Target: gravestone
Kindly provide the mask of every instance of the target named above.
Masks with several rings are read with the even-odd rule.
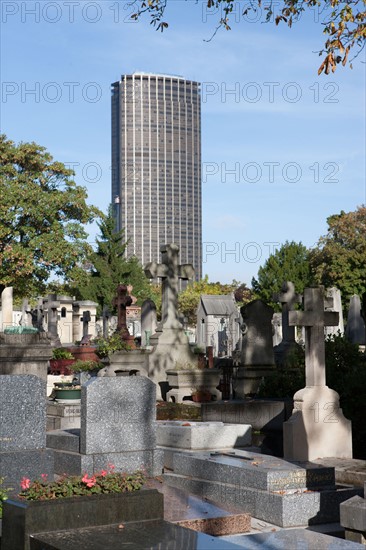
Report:
[[[349,498],[361,493],[363,489],[346,486],[336,487],[334,468],[307,462],[301,463],[292,463],[276,457],[240,450],[187,453],[174,453],[172,471],[164,472],[164,480],[167,484],[187,491],[214,502],[235,506],[237,510],[249,513],[254,517],[281,527],[305,526],[309,524],[331,523],[339,521],[339,504]]]
[[[187,280],[193,277],[194,271],[192,265],[188,264],[179,265],[179,247],[175,244],[166,244],[161,247],[162,264],[151,263],[145,266],[145,273],[147,277],[153,279],[158,277],[162,279],[162,320],[157,329],[150,339],[150,345],[155,347],[149,357],[149,378],[159,385],[162,397],[164,398],[168,389],[166,378],[166,371],[175,368],[177,363],[197,365],[198,360],[191,350],[188,338],[178,317],[178,293],[179,279]]]
[[[157,321],[156,306],[153,300],[148,299],[143,302],[141,309],[141,347],[150,346],[150,339],[151,335],[155,333],[157,326]]]
[[[269,306],[260,300],[254,300],[240,309],[243,321],[242,326],[242,346],[240,362],[236,377],[233,381],[233,386],[236,397],[243,398],[247,395],[256,393],[263,377],[273,372],[275,365],[272,336],[272,326],[273,308]]]
[[[31,479],[40,478],[42,473],[48,474],[51,479],[53,475],[53,452],[46,449],[46,383],[37,376],[31,375],[0,375],[0,477],[5,477],[5,485],[12,488],[15,493],[20,492],[20,482],[23,477]]]
[[[282,314],[280,313],[276,313],[276,311],[273,315],[272,321],[273,331],[273,345],[274,347],[279,345],[282,340]]]
[[[347,319],[346,332],[346,336],[348,340],[352,343],[361,345],[365,345],[365,323],[361,315],[361,301],[358,295],[354,294],[350,300],[349,310]]]
[[[340,509],[340,523],[345,529],[345,539],[351,541],[360,543],[366,546],[366,481],[364,484],[364,499],[360,496],[355,496],[341,504]]]
[[[276,346],[274,348],[275,359],[278,366],[285,366],[287,358],[292,351],[301,348],[295,341],[295,327],[289,325],[289,312],[293,310],[296,303],[300,303],[302,299],[301,294],[296,293],[294,284],[289,281],[285,281],[282,286],[281,292],[273,295],[273,301],[281,303],[282,309],[282,313],[281,317],[282,321],[282,341]]]
[[[5,328],[13,326],[13,287],[6,287],[1,294],[1,304],[2,324],[1,331],[3,332]]]
[[[342,307],[341,294],[339,289],[333,287],[326,290],[326,296],[329,301],[329,306],[327,303],[325,306],[325,311],[333,311],[338,312],[339,318],[338,325],[334,326],[325,326],[325,335],[328,336],[340,334],[343,335],[344,333],[343,311]]]
[[[102,327],[103,338],[107,338],[109,335],[109,320],[111,316],[109,309],[105,304],[103,307],[102,317],[103,329]]]
[[[151,476],[161,474],[162,464],[162,453],[156,449],[156,388],[154,383],[146,377],[101,377],[90,380],[82,386],[81,397],[81,430],[54,431],[47,434],[47,445],[55,450],[55,473],[80,474],[86,470],[89,474],[106,468],[108,464],[113,464],[117,470],[131,473],[143,467]]]
[[[338,312],[324,312],[324,287],[318,288],[305,288],[304,293],[304,311],[289,311],[289,325],[305,326],[305,367],[306,387],[298,391],[294,396],[294,406],[293,413],[289,420],[284,423],[284,458],[291,460],[310,461],[318,458],[329,457],[352,458],[352,439],[351,422],[345,418],[339,405],[339,394],[326,386],[324,326],[338,326]]]

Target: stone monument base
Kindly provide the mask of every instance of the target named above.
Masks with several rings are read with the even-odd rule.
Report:
[[[235,378],[233,378],[233,388],[236,398],[244,398],[256,394],[263,378],[275,372],[275,366],[264,365],[262,366],[247,366],[238,368]]]
[[[9,488],[10,494],[18,494],[21,490],[20,482],[23,477],[30,479],[30,480],[41,479],[41,474],[47,474],[49,479],[53,479],[54,469],[54,455],[52,450],[43,450],[25,450],[0,452],[0,477],[5,477],[3,486]]]
[[[292,416],[283,424],[284,440],[284,458],[288,460],[309,461],[324,457],[345,458],[352,458],[352,435],[351,422],[345,418],[339,404],[339,394],[326,386],[310,386],[299,390],[294,396],[294,407]]]
[[[154,476],[161,475],[163,464],[163,452],[159,449],[146,449],[131,451],[98,453],[84,454],[80,453],[80,430],[76,429],[69,430],[58,430],[47,433],[47,447],[52,449],[54,453],[54,463],[55,473],[61,475],[65,473],[69,475],[81,475],[87,471],[89,475],[107,468],[108,464],[113,464],[116,470],[128,473],[133,473],[139,469],[144,469],[149,476]]]
[[[131,375],[135,374],[147,376],[148,374],[148,360],[149,350],[139,349],[140,350],[120,351],[115,352],[109,357],[110,365],[102,369],[98,373],[98,377],[108,376],[112,377],[122,375]]]
[[[6,334],[0,333],[0,375],[35,375],[41,378],[42,380],[47,381],[47,373],[49,364],[49,360],[52,356],[52,352],[51,341],[46,333],[24,334]]]
[[[160,387],[160,396],[158,390],[157,397],[165,399],[168,388],[167,376],[165,371],[175,369],[178,365],[182,370],[186,364],[198,366],[198,357],[192,351],[189,344],[188,338],[181,326],[178,328],[164,328],[162,332],[156,332],[150,339],[150,345],[154,347],[149,357],[149,378],[155,382]]]

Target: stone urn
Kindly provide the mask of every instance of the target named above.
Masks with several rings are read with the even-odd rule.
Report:
[[[221,400],[222,394],[217,388],[220,382],[221,372],[219,369],[182,369],[180,370],[170,370],[166,371],[168,383],[170,387],[170,389],[167,394],[167,401],[172,400],[176,402],[182,402],[184,397],[190,397],[196,388],[203,388],[211,393],[214,400]]]

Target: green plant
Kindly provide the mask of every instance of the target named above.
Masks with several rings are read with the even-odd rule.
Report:
[[[81,386],[77,384],[73,384],[72,382],[55,382],[54,385],[55,389],[68,390],[80,390],[81,388]]]
[[[121,337],[119,333],[116,333],[106,338],[101,337],[96,339],[95,343],[97,347],[97,354],[102,358],[107,357],[111,354],[117,351],[131,351],[131,346],[126,343]]]
[[[3,486],[4,484],[4,478],[2,477],[0,477],[0,518],[2,518],[2,504],[8,497],[8,493],[9,493],[11,489]]]
[[[24,500],[50,500],[84,495],[99,494],[120,493],[137,491],[144,485],[146,478],[145,473],[141,471],[137,471],[131,474],[116,472],[114,465],[108,465],[108,470],[103,470],[90,476],[86,473],[82,476],[71,476],[63,475],[59,480],[48,482],[46,473],[41,475],[42,480],[36,480],[32,482],[27,478],[23,477],[21,484],[22,491],[19,493],[19,497]]]
[[[52,353],[52,359],[58,360],[61,359],[66,359],[70,360],[74,359],[74,357],[71,352],[70,352],[63,348],[55,348]]]
[[[70,370],[76,373],[79,372],[86,372],[95,370],[99,370],[105,367],[106,366],[102,363],[90,360],[76,360],[73,364],[68,367],[69,369]]]

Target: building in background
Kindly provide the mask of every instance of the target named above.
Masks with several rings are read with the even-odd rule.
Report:
[[[121,80],[112,84],[112,199],[118,228],[124,228],[126,241],[128,239],[127,256],[136,255],[143,265],[151,261],[161,262],[160,245],[176,242],[180,248],[180,263],[192,263],[195,269],[195,279],[201,279],[202,249],[201,185],[201,104],[199,83],[176,76],[136,73],[131,75],[122,75]]]

